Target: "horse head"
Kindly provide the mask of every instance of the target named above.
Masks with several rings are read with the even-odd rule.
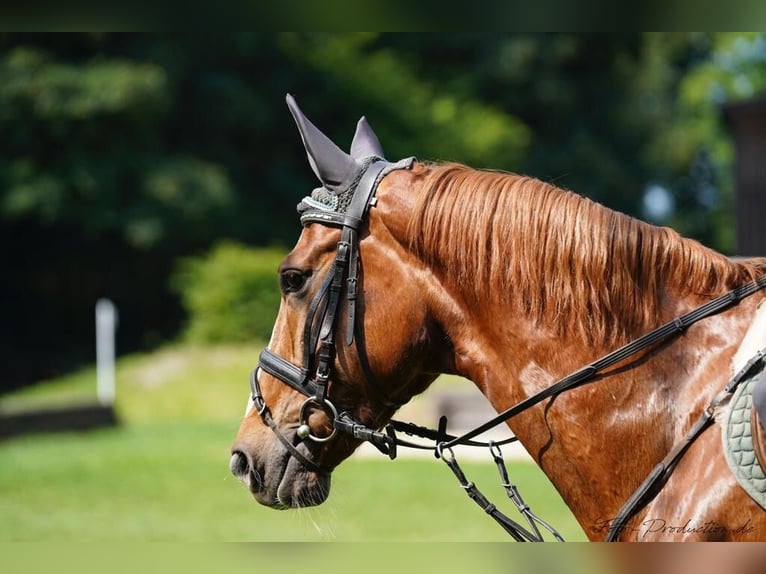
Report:
[[[297,124],[313,172],[322,184],[298,205],[303,230],[297,243],[278,269],[282,300],[271,338],[251,379],[251,398],[232,450],[231,471],[247,485],[258,502],[278,509],[320,504],[328,497],[331,471],[363,442],[351,432],[337,432],[342,424],[371,432],[381,428],[401,404],[427,387],[444,368],[436,363],[433,343],[442,339],[424,301],[425,282],[407,249],[398,242],[407,219],[403,214],[412,159],[392,164],[384,161],[381,146],[365,117],[359,121],[349,154],[343,151],[304,116],[293,98],[287,95],[287,104]]]

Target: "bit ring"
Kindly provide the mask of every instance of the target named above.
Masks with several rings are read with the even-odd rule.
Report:
[[[327,399],[320,400],[315,397],[310,397],[305,400],[301,406],[299,416],[299,426],[297,432],[298,436],[303,439],[308,439],[314,442],[323,443],[332,439],[337,434],[337,428],[335,428],[334,423],[338,416],[337,408]],[[320,408],[332,416],[333,430],[327,437],[318,437],[312,434],[306,419],[306,410],[310,405],[314,405]]]

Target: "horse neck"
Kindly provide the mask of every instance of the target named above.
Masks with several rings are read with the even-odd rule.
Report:
[[[630,220],[631,233],[643,233],[642,242],[665,242],[649,261],[660,278],[647,284],[646,268],[635,264],[627,273],[615,274],[615,281],[651,287],[651,313],[630,313],[643,303],[639,297],[621,305],[601,291],[581,304],[588,310],[580,315],[581,323],[569,322],[563,330],[555,320],[555,313],[546,314],[522,299],[530,287],[519,284],[521,299],[492,293],[498,286],[489,281],[478,266],[482,261],[473,254],[471,261],[460,261],[437,245],[429,252],[422,241],[417,251],[424,268],[430,269],[433,283],[431,309],[451,343],[453,371],[473,381],[498,412],[504,410],[642,333],[653,316],[655,327],[705,301],[707,296],[689,289],[689,277],[693,270],[708,277],[701,289],[713,296],[737,279],[724,258],[666,230],[661,232]],[[695,416],[718,389],[727,379],[730,359],[748,324],[744,314],[731,313],[711,319],[650,353],[631,359],[592,382],[544,402],[507,422],[522,443],[555,485],[586,531],[598,521],[615,513],[646,474],[684,433],[689,419]],[[577,293],[591,279],[581,270],[571,274],[572,265],[566,262],[541,274],[531,271],[532,280],[540,281],[536,296],[544,297],[551,284],[560,286],[559,293]],[[636,261],[649,257],[650,253],[622,251],[610,263],[618,266],[631,256]],[[686,266],[681,272],[673,267],[675,260],[659,258],[658,253],[677,253]],[[613,236],[600,238],[592,234],[587,241],[609,241],[609,249],[621,249]],[[591,316],[599,317],[596,336],[588,336],[593,325],[581,322]],[[603,267],[605,246],[593,250]],[[571,313],[578,304],[573,299],[560,308]],[[508,255],[509,266],[522,260]],[[552,301],[543,301],[549,310],[556,308]],[[549,232],[563,236],[560,228]]]
[[[683,335],[657,348],[627,360],[591,382],[544,401],[506,423],[555,486],[585,531],[594,539],[603,538],[603,522],[615,516],[637,486],[684,435],[691,424],[730,377],[731,359],[751,319],[755,301],[746,301],[742,309],[703,321]],[[503,306],[489,307],[477,312],[475,301],[445,289],[438,306],[445,312],[443,325],[452,345],[454,372],[474,382],[498,413],[500,413],[615,349],[602,344],[591,346],[579,334],[561,335]],[[699,297],[683,297],[669,291],[666,298],[667,313],[695,308]]]

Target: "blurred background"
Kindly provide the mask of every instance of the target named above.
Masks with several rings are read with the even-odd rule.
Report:
[[[671,226],[726,253],[734,253],[733,141],[723,122],[722,103],[756,97],[766,82],[766,37],[758,34],[420,34],[228,34],[224,35],[68,34],[0,34],[0,222],[4,275],[0,288],[3,310],[0,371],[0,389],[7,390],[92,362],[92,306],[97,297],[109,296],[120,308],[120,353],[150,348],[183,334],[195,309],[183,280],[174,280],[184,258],[205,256],[226,240],[250,247],[291,247],[299,230],[294,204],[315,185],[283,97],[293,92],[307,114],[342,146],[349,144],[357,118],[366,114],[379,135],[390,160],[410,155],[530,174],[593,198],[619,210]],[[271,321],[252,314],[253,330],[195,333],[198,338],[238,339],[267,334]]]
[[[512,34],[449,33],[51,34],[1,33],[0,38],[0,234],[3,268],[0,284],[0,411],[65,402],[95,392],[94,303],[103,296],[113,300],[119,312],[116,413],[124,428],[90,435],[25,438],[0,444],[0,508],[5,517],[0,538],[109,538],[103,524],[136,507],[136,491],[156,498],[157,473],[193,475],[204,458],[213,482],[186,488],[216,490],[227,480],[227,452],[246,402],[248,374],[270,332],[279,301],[275,267],[300,233],[295,204],[316,185],[283,96],[292,92],[307,115],[342,147],[349,146],[357,118],[367,115],[391,161],[410,156],[530,174],[651,222],[670,226],[726,254],[742,253],[736,234],[736,131],[756,124],[738,114],[759,104],[766,82],[766,35],[752,33]],[[185,514],[182,497],[195,495],[168,485],[162,493],[179,492],[174,523],[154,528],[135,516],[112,533],[118,537],[229,539],[326,537],[327,531],[289,522],[254,532],[255,505],[232,479],[225,484],[231,514],[242,513],[236,530],[197,531],[189,525],[201,510]],[[39,514],[51,504],[38,493],[71,479],[71,493],[50,498],[76,505],[48,524]],[[89,476],[95,485],[109,481],[101,509],[90,501],[74,502]],[[125,487],[123,507],[110,505],[127,474],[142,483]],[[461,519],[433,537],[464,539]],[[340,538],[357,536],[366,520],[360,515],[358,524],[340,528]],[[361,461],[349,473],[379,472]],[[491,535],[477,525],[470,535],[482,540]],[[371,538],[396,536],[386,529],[365,534]],[[447,479],[448,500],[462,496]],[[357,503],[346,502],[338,514],[357,510]],[[205,444],[190,461],[189,446]],[[76,512],[86,513],[82,522],[69,521]],[[425,526],[414,538],[430,539]]]

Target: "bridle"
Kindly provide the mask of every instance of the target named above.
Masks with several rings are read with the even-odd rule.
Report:
[[[335,333],[338,321],[342,295],[345,286],[346,327],[345,342],[348,346],[353,344],[357,327],[357,298],[359,279],[359,259],[358,234],[368,211],[375,202],[375,191],[384,171],[393,165],[383,159],[372,156],[364,160],[362,172],[353,184],[351,201],[344,214],[316,209],[307,209],[301,215],[301,225],[316,223],[341,228],[341,238],[337,245],[335,258],[328,273],[309,306],[303,332],[302,365],[297,365],[265,348],[260,355],[258,367],[251,374],[251,390],[253,403],[264,422],[272,429],[288,451],[310,470],[324,474],[328,472],[305,456],[278,428],[271,417],[258,383],[258,368],[307,397],[301,405],[296,435],[299,439],[322,443],[330,441],[341,430],[360,438],[365,437],[386,454],[395,456],[395,446],[390,435],[383,435],[354,420],[348,412],[339,413],[328,392],[328,384],[336,351]],[[308,413],[311,408],[320,408],[330,416],[334,428],[329,435],[321,437],[313,434],[308,424]],[[385,406],[397,408],[402,404],[389,400],[375,384],[366,360],[360,360],[361,365],[368,385]]]
[[[546,529],[558,540],[563,540],[556,530],[533,513],[509,479],[499,447],[517,440],[515,436],[499,442],[478,442],[475,437],[505,422],[544,400],[592,381],[607,369],[684,331],[696,322],[725,310],[766,287],[766,275],[739,287],[645,334],[637,339],[589,364],[499,414],[490,420],[459,436],[448,435],[446,417],[442,417],[436,430],[394,420],[387,424],[383,432],[356,421],[348,411],[338,409],[329,395],[329,382],[336,353],[336,331],[339,325],[342,295],[345,291],[346,325],[344,343],[350,347],[356,340],[360,366],[368,388],[384,406],[396,409],[404,404],[386,396],[371,374],[359,328],[357,297],[359,292],[359,233],[369,211],[375,205],[377,185],[389,171],[409,168],[415,158],[392,164],[378,156],[372,155],[361,160],[361,169],[349,186],[350,202],[343,212],[308,207],[302,210],[300,218],[303,226],[314,223],[340,228],[341,236],[332,265],[309,306],[303,332],[302,364],[297,365],[265,348],[250,378],[252,403],[257,412],[291,455],[307,469],[320,474],[330,474],[328,470],[297,448],[301,442],[326,443],[341,432],[370,443],[392,459],[396,458],[398,446],[430,450],[450,467],[468,496],[475,502],[516,540],[543,541],[539,527]],[[752,370],[763,365],[766,355],[766,349],[758,352],[711,402],[685,436],[652,471],[626,502],[610,526],[607,540],[616,540],[631,517],[659,492],[675,466],[691,444],[713,421],[716,407],[725,401]],[[488,447],[499,472],[508,496],[529,525],[528,529],[504,515],[465,476],[457,462],[452,449],[458,445]],[[273,419],[261,391],[257,375],[261,369],[306,397],[299,410],[298,426],[292,439],[283,433]],[[326,437],[313,434],[308,423],[308,416],[311,409],[322,409],[331,418],[332,430]],[[397,431],[432,441],[433,445],[412,442],[398,438]]]

